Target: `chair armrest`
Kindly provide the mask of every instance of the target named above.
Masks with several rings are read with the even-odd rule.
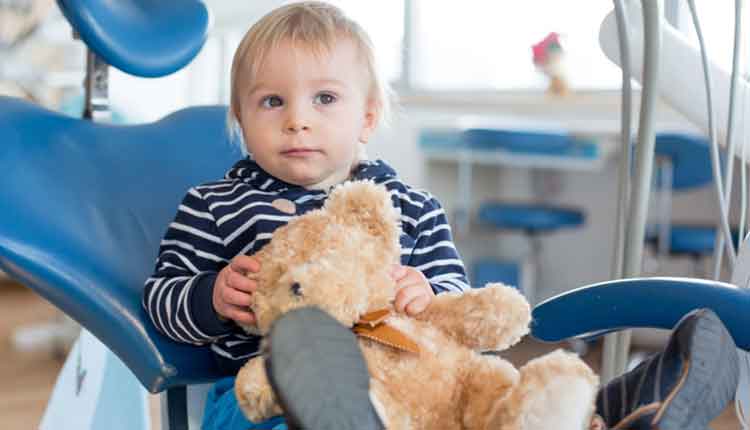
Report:
[[[635,278],[603,282],[576,289],[551,298],[537,305],[532,312],[532,336],[542,341],[555,342],[574,337],[587,337],[627,328],[644,327],[671,329],[686,313],[698,308],[709,308],[716,312],[732,335],[737,346],[746,350],[750,349],[750,290],[720,282],[690,278]]]

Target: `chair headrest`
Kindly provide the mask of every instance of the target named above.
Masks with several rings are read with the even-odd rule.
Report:
[[[57,0],[64,15],[89,48],[109,64],[129,74],[145,77],[159,77],[175,72],[187,64],[197,55],[206,39],[210,21],[208,9],[201,0],[119,0],[115,1],[89,0]]]

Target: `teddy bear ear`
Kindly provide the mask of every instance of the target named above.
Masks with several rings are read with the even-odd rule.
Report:
[[[390,195],[384,186],[378,185],[371,181],[356,181],[343,184],[334,189],[324,207],[327,212],[341,222],[350,225],[361,225],[374,235],[398,243],[399,232],[398,227],[399,218],[398,213],[393,206]]]

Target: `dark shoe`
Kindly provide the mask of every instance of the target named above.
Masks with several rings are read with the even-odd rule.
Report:
[[[286,416],[290,428],[317,430],[327,429],[378,430],[384,428],[370,401],[369,392],[370,375],[355,336],[350,330],[322,311],[316,308],[305,308],[292,311],[280,318],[273,326],[268,337],[269,347],[267,363],[267,374]]]
[[[635,369],[616,379],[600,390],[597,399],[597,410],[611,429],[705,430],[711,420],[721,413],[734,396],[739,379],[738,358],[734,341],[716,314],[708,309],[698,309],[684,316],[676,325],[665,349],[638,365]]]

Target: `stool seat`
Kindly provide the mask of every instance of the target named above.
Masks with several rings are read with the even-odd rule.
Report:
[[[180,69],[196,56],[206,39],[209,25],[209,14],[205,5],[200,0],[128,0],[106,1],[82,0],[57,0],[64,15],[89,48],[109,64],[129,74],[145,77],[155,77],[167,75]]]
[[[689,225],[673,224],[670,228],[670,240],[669,251],[671,254],[686,255],[703,255],[712,254],[714,250],[717,229],[715,225]],[[647,231],[647,241],[655,244],[658,240],[658,227],[655,226]],[[736,241],[736,231],[732,232],[733,241]]]
[[[504,203],[484,203],[479,210],[479,218],[481,222],[502,229],[518,229],[533,233],[549,231],[567,227],[576,227],[583,224],[585,217],[581,210],[575,209],[541,205]]]

